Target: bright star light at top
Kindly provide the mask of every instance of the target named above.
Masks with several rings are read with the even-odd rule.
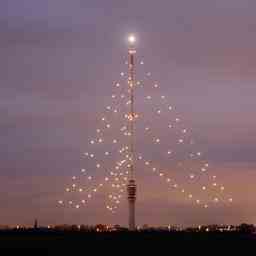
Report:
[[[131,33],[128,37],[128,40],[129,44],[133,45],[136,41],[136,37],[132,34]]]

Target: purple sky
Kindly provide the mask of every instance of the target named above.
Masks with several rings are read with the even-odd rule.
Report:
[[[125,36],[131,31],[139,35],[138,55],[144,59],[156,79],[162,87],[163,93],[169,97],[193,131],[211,164],[211,171],[217,174],[231,193],[234,200],[233,206],[221,206],[205,211],[176,198],[173,193],[164,189],[157,179],[145,176],[139,183],[145,187],[138,200],[138,223],[166,224],[171,223],[186,225],[205,223],[236,223],[245,222],[256,223],[255,192],[256,168],[256,122],[255,118],[256,102],[255,70],[256,66],[256,2],[252,0],[217,0],[127,1],[35,0],[2,0],[0,4],[0,79],[1,83],[0,92],[0,168],[1,174],[0,189],[0,224],[32,224],[35,217],[43,224],[72,223],[97,223],[101,222],[126,224],[126,207],[125,202],[116,217],[107,213],[101,199],[102,195],[89,207],[77,212],[69,209],[56,207],[56,201],[62,196],[67,180],[85,165],[80,153],[86,150],[87,141],[95,128],[95,112],[105,106],[105,98],[111,95],[110,90],[113,83],[118,77],[126,55]]]

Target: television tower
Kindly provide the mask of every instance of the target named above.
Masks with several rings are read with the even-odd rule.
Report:
[[[136,191],[136,185],[134,171],[134,161],[135,157],[134,146],[134,122],[135,118],[134,105],[134,97],[135,75],[135,68],[134,66],[135,62],[134,60],[136,51],[134,45],[136,41],[136,39],[134,35],[130,35],[128,38],[129,47],[128,50],[128,82],[130,97],[130,112],[128,116],[129,123],[130,143],[130,168],[129,179],[127,187],[128,200],[129,214],[129,230],[133,231],[134,230],[136,229],[135,222],[135,211]]]

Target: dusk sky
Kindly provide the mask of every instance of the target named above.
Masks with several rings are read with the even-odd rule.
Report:
[[[127,53],[126,37],[131,31],[138,36],[137,51],[138,59],[143,59],[147,67],[161,87],[162,93],[169,98],[186,124],[191,129],[210,164],[209,171],[216,175],[233,199],[233,204],[215,206],[206,210],[184,201],[162,185],[158,178],[146,173],[140,176],[138,181],[137,224],[147,223],[157,225],[167,224],[194,225],[206,223],[256,223],[255,185],[256,177],[256,72],[256,2],[252,0],[175,0],[157,1],[141,0],[137,1],[99,0],[88,1],[78,0],[1,0],[0,5],[0,82],[0,174],[0,224],[32,224],[36,217],[41,225],[66,223],[71,224],[117,223],[127,226],[127,207],[125,199],[115,217],[105,210],[103,193],[86,207],[78,210],[58,206],[57,201],[65,196],[65,188],[71,177],[87,165],[82,155],[87,149],[88,141],[95,132],[98,114],[106,105],[111,97],[114,82],[120,79],[120,71],[126,71],[124,63]]]

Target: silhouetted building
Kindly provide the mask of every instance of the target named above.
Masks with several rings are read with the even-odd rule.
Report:
[[[38,229],[38,222],[36,218],[34,224],[34,229]]]

